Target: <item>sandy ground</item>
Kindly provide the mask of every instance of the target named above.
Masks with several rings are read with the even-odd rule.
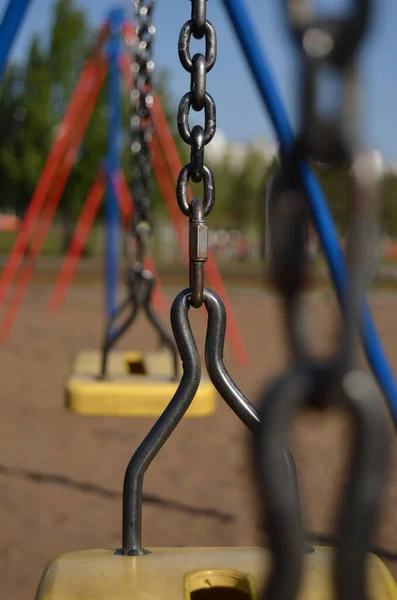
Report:
[[[63,406],[63,388],[73,356],[81,349],[97,347],[102,333],[102,294],[100,289],[74,288],[60,315],[50,316],[43,311],[49,290],[37,286],[29,292],[9,342],[0,348],[0,564],[1,598],[5,600],[32,600],[40,576],[47,562],[58,553],[88,548],[119,547],[121,540],[121,487],[128,459],[153,422],[148,420],[84,418],[68,413]],[[248,463],[249,435],[228,408],[219,399],[216,413],[211,418],[183,421],[148,471],[144,487],[145,494],[143,535],[145,545],[248,545],[260,543],[261,537],[255,492]],[[337,414],[299,416],[293,430],[293,448],[298,466],[303,500],[309,529],[323,532],[332,531],[336,495],[339,489],[348,423]],[[232,304],[249,354],[249,368],[241,368],[233,361],[229,347],[225,353],[225,361],[239,386],[253,402],[261,386],[283,368],[286,358],[276,299],[263,291],[231,291]],[[393,368],[397,370],[397,295],[378,292],[371,302],[378,327]],[[323,350],[330,347],[335,329],[335,307],[331,298],[322,293],[309,298],[310,321],[316,347]],[[377,541],[397,551],[397,472],[396,468],[397,446],[393,441],[391,475],[383,506],[382,521]],[[151,349],[156,341],[144,320],[140,320],[122,343],[123,347]],[[199,345],[202,349],[205,332],[203,316],[195,313],[192,318]],[[397,576],[397,567],[390,563],[393,573]],[[173,298],[173,290],[167,290],[169,298]]]

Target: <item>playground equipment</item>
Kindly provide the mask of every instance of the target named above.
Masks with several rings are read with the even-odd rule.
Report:
[[[132,156],[131,161],[133,180],[131,195],[134,199],[134,209],[130,214],[130,231],[127,235],[126,270],[127,296],[118,307],[113,294],[107,296],[108,318],[102,350],[82,353],[78,356],[67,384],[67,404],[69,409],[82,415],[125,416],[157,416],[162,413],[176,389],[181,370],[176,347],[154,310],[151,302],[156,279],[153,273],[145,266],[152,220],[149,210],[151,191],[151,156],[149,144],[153,127],[151,116],[153,93],[151,86],[153,68],[152,47],[155,30],[152,23],[152,4],[146,11],[136,10],[137,35],[132,66],[133,80],[130,92],[132,108],[130,145]],[[160,340],[160,350],[149,353],[113,351],[114,345],[132,326],[142,309]],[[203,380],[195,400],[186,416],[194,417],[210,415],[215,409],[215,392],[210,382]],[[112,267],[115,262],[111,254],[117,252],[116,240],[119,217],[116,211],[117,201],[113,200],[115,186],[113,182],[109,196],[107,217],[110,223],[109,254],[107,267],[111,277],[116,277]],[[114,106],[117,97],[119,105],[118,83],[114,74],[110,77],[111,85],[110,101],[113,117],[112,127],[118,132],[119,127]],[[112,174],[116,173],[118,168],[117,136],[109,135],[112,141],[109,151],[108,169]],[[120,48],[113,48],[111,53],[110,68],[117,69],[119,80],[122,67]],[[108,290],[117,289],[117,278],[108,285]],[[121,19],[117,26],[120,33]]]
[[[115,10],[99,31],[96,43],[82,71],[66,113],[57,131],[57,135],[5,266],[0,276],[0,309],[4,309],[0,323],[0,341],[7,342],[27,288],[33,276],[35,264],[40,254],[77,154],[109,66],[111,84],[111,114],[109,132],[109,156],[97,176],[89,193],[69,249],[62,266],[47,307],[54,312],[60,309],[74,275],[83,249],[104,194],[107,188],[107,207],[111,201],[114,208],[106,212],[113,218],[107,218],[106,286],[107,316],[111,317],[111,307],[116,308],[119,252],[118,232],[119,222],[115,223],[117,211],[115,193],[124,217],[128,219],[132,199],[123,185],[123,173],[109,171],[109,163],[117,159],[120,88],[120,74],[124,79],[126,85],[131,86],[129,57],[124,54],[124,42],[128,46],[134,43],[135,33],[130,24],[125,21],[120,11]],[[171,180],[175,180],[180,162],[177,150],[159,99],[155,96],[152,114],[156,130],[153,140],[153,168],[168,211],[175,228],[184,259],[188,262],[188,255],[182,241],[179,214],[175,210]],[[237,361],[241,364],[247,364],[247,357],[225,289],[215,261],[210,250],[209,254],[208,279],[224,300],[229,312],[228,338]],[[166,304],[158,282],[153,295],[154,304],[160,309]],[[111,45],[109,40],[111,20],[114,24]],[[148,256],[147,265],[153,271],[153,263]],[[17,8],[18,0],[13,0],[13,8]],[[108,50],[114,52],[111,60]]]
[[[355,198],[348,289],[345,294],[346,310],[340,347],[331,361],[322,362],[311,355],[301,325],[301,295],[306,279],[306,238],[308,215],[301,183],[301,162],[307,153],[315,158],[332,147],[331,161],[352,156],[351,138],[341,139],[345,123],[337,120],[330,129],[312,104],[313,97],[306,99],[310,109],[303,119],[301,137],[290,153],[282,152],[282,174],[285,187],[274,197],[272,272],[284,303],[287,329],[293,354],[293,361],[287,372],[262,394],[260,415],[233,382],[223,363],[223,350],[226,321],[225,307],[217,294],[203,286],[204,261],[198,264],[197,232],[202,234],[201,260],[205,257],[206,223],[204,219],[214,205],[212,172],[204,161],[204,147],[215,134],[214,101],[206,91],[206,74],[213,68],[216,58],[216,33],[206,17],[207,0],[192,0],[191,18],[182,28],[179,43],[180,62],[191,74],[191,92],[184,96],[179,106],[178,121],[181,136],[192,148],[190,163],[182,169],[177,186],[178,204],[190,223],[191,262],[190,287],[177,295],[171,310],[172,328],[183,364],[183,377],[170,403],[132,457],[125,475],[123,495],[123,544],[119,551],[97,550],[61,556],[49,566],[40,584],[37,599],[48,600],[64,598],[85,599],[163,598],[257,598],[261,589],[266,600],[327,599],[397,598],[397,586],[379,558],[367,553],[372,540],[387,460],[387,428],[372,379],[356,370],[357,331],[365,282],[363,252],[376,207],[379,163],[376,153],[360,153],[354,160]],[[199,356],[189,322],[189,309],[203,305],[209,313],[205,354],[208,373],[219,393],[254,435],[254,456],[259,490],[265,509],[265,522],[270,538],[270,550],[247,548],[145,549],[142,543],[141,521],[143,477],[150,464],[188,409],[198,389],[201,373]],[[295,479],[293,458],[287,449],[286,429],[294,408],[315,406],[320,410],[336,405],[343,407],[351,414],[355,436],[353,457],[339,521],[339,543],[336,549],[306,547],[302,523],[298,487]],[[292,13],[292,24],[296,30],[295,14],[304,18],[299,24],[302,36],[315,26],[318,33],[332,36],[327,52],[310,56],[310,45],[304,46],[306,60],[318,70],[330,63],[338,70],[343,83],[368,20],[367,2],[357,2],[352,15],[335,21],[330,29],[322,20],[306,22],[304,13]],[[189,177],[204,183],[204,199],[194,198],[189,204],[186,190]],[[205,127],[195,126],[190,132],[188,120],[190,106],[197,110],[206,108]],[[197,53],[192,60],[189,51],[191,35],[206,42],[206,56]],[[315,134],[319,131],[327,138],[321,146]],[[343,50],[348,33],[349,50]],[[336,61],[342,51],[345,61]]]

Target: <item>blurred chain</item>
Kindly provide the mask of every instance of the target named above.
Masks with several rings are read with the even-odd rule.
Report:
[[[130,145],[131,149],[132,195],[134,202],[134,213],[131,224],[133,240],[137,243],[136,256],[136,261],[142,265],[147,245],[152,226],[152,222],[149,210],[152,191],[152,173],[151,154],[149,145],[153,131],[153,126],[151,114],[153,102],[152,76],[154,71],[153,50],[153,44],[156,31],[152,21],[155,0],[134,0],[133,5],[136,27],[136,38],[133,48],[132,64],[131,68],[134,82],[131,95]]]
[[[310,0],[284,0],[287,7],[289,23],[294,37],[297,41],[302,54],[303,75],[301,79],[301,102],[302,128],[296,149],[300,158],[305,157],[327,163],[351,161],[352,142],[353,132],[351,126],[354,121],[355,105],[355,74],[354,65],[359,47],[368,27],[370,16],[371,0],[355,0],[345,3],[349,5],[344,16],[332,17],[317,17]],[[328,88],[324,86],[332,81],[337,87]],[[327,105],[331,99],[332,106]]]
[[[303,314],[300,308],[300,295],[307,280],[307,257],[304,251],[303,243],[309,217],[298,171],[299,161],[306,158],[323,163],[335,165],[344,163],[353,164],[359,157],[355,132],[356,115],[355,78],[355,64],[358,50],[369,24],[371,0],[354,0],[352,11],[348,2],[345,14],[332,17],[318,17],[311,0],[284,0],[287,8],[288,22],[293,36],[298,42],[301,54],[301,63],[304,75],[300,80],[301,128],[290,155],[282,157],[280,175],[281,184],[275,187],[271,201],[273,213],[272,233],[275,249],[272,271],[273,277],[285,301],[287,316],[287,329],[295,357],[309,355],[304,340]],[[334,85],[328,92],[333,105],[325,111],[324,106],[330,98],[325,96],[324,81]],[[355,188],[362,190],[362,184],[356,180]],[[367,157],[367,163],[378,160],[373,156],[370,162]],[[377,182],[368,184],[374,188]]]
[[[263,392],[260,399],[260,430],[255,442],[255,454],[259,488],[264,502],[266,521],[269,525],[270,546],[272,553],[272,570],[268,584],[261,597],[267,600],[297,597],[301,586],[303,571],[302,551],[304,538],[300,509],[285,493],[287,483],[280,467],[286,442],[285,435],[294,412],[299,407],[324,409],[330,406],[341,406],[350,413],[353,426],[354,438],[348,481],[344,491],[338,525],[339,544],[335,556],[333,570],[336,598],[362,600],[366,599],[366,554],[369,550],[379,514],[381,492],[385,480],[388,450],[387,425],[376,385],[368,374],[357,370],[358,336],[362,311],[362,302],[368,277],[366,252],[379,207],[379,185],[382,174],[382,159],[377,152],[358,149],[354,133],[355,113],[353,87],[355,58],[369,21],[370,0],[355,0],[353,10],[338,18],[316,18],[310,10],[308,0],[286,0],[291,29],[301,48],[304,76],[301,80],[302,121],[300,133],[290,155],[282,157],[278,183],[271,189],[272,233],[272,275],[283,300],[286,316],[286,328],[294,359],[292,365],[271,388]],[[303,319],[303,293],[307,279],[308,258],[306,250],[307,206],[299,175],[299,162],[306,158],[334,165],[344,163],[352,165],[353,196],[349,245],[347,255],[349,270],[348,285],[345,294],[344,320],[338,345],[330,359],[321,362],[311,349]],[[324,111],[321,94],[324,77],[331,76],[340,88],[332,93],[332,110]]]
[[[215,184],[213,172],[204,162],[204,148],[214,137],[216,130],[216,108],[214,100],[206,90],[206,77],[215,64],[217,52],[216,35],[214,27],[206,18],[206,0],[191,0],[191,19],[183,25],[179,38],[178,51],[181,64],[191,75],[190,91],[183,96],[179,105],[177,121],[180,136],[191,148],[190,163],[184,166],[180,173],[177,184],[177,202],[183,214],[189,217],[189,246],[190,268],[191,305],[197,308],[202,305],[204,288],[204,266],[208,256],[208,230],[205,218],[211,211],[215,202]],[[203,182],[203,199],[196,198],[189,204],[189,184],[190,180],[196,183]],[[205,38],[205,55],[197,52],[192,58],[190,50],[191,36],[199,40]],[[197,112],[204,111],[204,127],[196,125],[191,129],[189,123],[190,108]]]

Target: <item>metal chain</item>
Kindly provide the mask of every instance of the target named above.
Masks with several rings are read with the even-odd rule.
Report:
[[[191,145],[191,162],[182,169],[177,186],[178,203],[183,213],[189,216],[190,268],[191,287],[180,292],[174,301],[171,310],[171,324],[183,367],[183,375],[173,397],[160,417],[134,454],[130,461],[125,475],[123,494],[123,546],[116,554],[137,556],[150,553],[142,545],[142,492],[144,475],[152,461],[181,420],[191,404],[199,388],[201,376],[201,361],[189,320],[189,309],[204,304],[208,317],[205,351],[206,366],[209,377],[216,390],[243,423],[254,433],[258,431],[259,423],[256,409],[239,389],[227,371],[223,361],[226,327],[226,312],[224,304],[217,294],[204,286],[204,264],[207,257],[207,227],[204,218],[212,209],[214,202],[214,179],[211,170],[204,163],[204,147],[212,138],[215,132],[215,103],[207,92],[205,83],[206,73],[214,66],[216,55],[216,40],[214,28],[206,19],[206,0],[192,0],[192,18],[182,28],[179,43],[179,50],[182,64],[191,74],[191,91],[181,99],[178,115],[178,124],[182,138]],[[282,468],[287,480],[288,494],[299,503],[297,477],[294,461],[286,445],[283,452],[284,460]],[[188,185],[190,180],[204,182],[204,200],[197,198],[188,203]],[[205,127],[196,126],[190,131],[188,122],[190,105],[195,110],[205,110]],[[190,57],[189,44],[192,35],[199,39],[206,37],[206,57],[200,54]]]
[[[273,386],[262,393],[260,400],[260,430],[255,442],[256,473],[269,529],[272,565],[269,582],[261,597],[267,600],[294,598],[299,594],[303,572],[302,548],[304,539],[300,507],[285,494],[286,482],[281,468],[286,441],[285,435],[294,411],[299,407],[324,409],[330,406],[340,406],[350,413],[354,427],[354,445],[350,465],[349,480],[344,492],[338,526],[340,543],[336,552],[333,570],[336,598],[366,599],[366,554],[369,549],[377,521],[388,456],[387,425],[376,386],[371,377],[357,368],[358,336],[363,298],[367,280],[365,251],[377,216],[382,163],[377,152],[359,151],[347,117],[352,98],[351,88],[353,68],[357,50],[368,24],[370,0],[355,0],[353,13],[339,19],[317,19],[309,14],[307,0],[286,0],[289,11],[289,20],[294,36],[299,38],[305,75],[302,79],[302,121],[301,132],[289,156],[283,156],[279,184],[272,187],[272,273],[284,303],[286,318],[286,330],[290,340],[294,359],[290,368]],[[344,321],[338,346],[331,359],[320,361],[309,347],[302,320],[302,294],[305,286],[308,264],[305,248],[305,234],[308,216],[304,193],[299,179],[299,162],[306,157],[328,163],[350,162],[354,189],[349,257],[349,278],[345,302]],[[318,103],[321,79],[331,67],[345,92],[334,106],[331,116],[325,116]]]
[[[368,27],[372,0],[355,0],[349,4],[354,5],[351,11],[349,6],[345,15],[336,17],[317,17],[311,6],[310,0],[284,0],[287,7],[289,23],[293,36],[297,41],[302,54],[303,68],[301,104],[302,122],[302,129],[296,149],[300,158],[304,157],[327,163],[351,161],[353,134],[351,125],[354,120],[355,98],[355,87],[354,64],[358,49]],[[324,95],[321,85],[327,75],[340,80],[339,101],[329,110],[323,111]],[[339,94],[334,92],[333,98]]]
[[[318,18],[309,0],[284,0],[287,8],[289,26],[292,34],[299,44],[304,77],[300,79],[301,127],[291,154],[282,157],[280,177],[281,184],[273,190],[274,223],[272,236],[280,247],[275,253],[272,272],[287,307],[287,327],[295,357],[309,355],[303,336],[304,329],[299,297],[306,279],[307,267],[307,258],[300,244],[304,238],[304,230],[309,219],[298,169],[299,161],[307,158],[329,164],[354,163],[360,159],[354,129],[356,113],[354,86],[354,72],[357,53],[369,24],[371,0],[354,0],[353,10],[337,17]],[[339,101],[333,103],[332,112],[324,112],[321,102],[321,88],[322,78],[331,74],[340,89],[334,94]],[[374,154],[368,163],[372,161],[374,170],[376,158]],[[360,182],[356,182],[354,187],[362,189]],[[297,268],[291,270],[291,264]],[[377,185],[372,181],[372,187]]]
[[[133,49],[133,57],[131,69],[134,82],[131,97],[130,144],[131,152],[132,190],[134,205],[134,214],[132,220],[132,234],[137,243],[137,262],[142,263],[145,255],[147,242],[152,226],[152,222],[149,210],[152,191],[152,172],[151,153],[149,144],[153,133],[153,125],[151,115],[151,109],[153,105],[152,75],[154,70],[153,51],[153,44],[156,31],[152,18],[156,0],[134,0],[133,5],[136,24],[136,39]]]
[[[216,32],[213,26],[206,18],[206,0],[191,0],[191,19],[184,24],[180,32],[178,48],[179,58],[182,65],[191,75],[190,91],[183,96],[179,104],[177,122],[181,138],[191,147],[190,162],[181,169],[177,184],[177,202],[183,214],[189,217],[189,241],[191,304],[195,309],[203,304],[204,282],[204,266],[208,256],[208,230],[205,218],[211,211],[215,202],[215,182],[213,172],[205,163],[204,148],[213,138],[216,131],[216,106],[213,98],[206,90],[206,76],[215,65],[217,53]],[[189,184],[190,180],[196,183],[203,182],[203,199],[195,198],[189,204]],[[205,55],[197,52],[192,58],[190,50],[191,36],[199,40],[205,38]],[[190,108],[197,112],[204,111],[204,127],[196,125],[191,129],[189,123]]]

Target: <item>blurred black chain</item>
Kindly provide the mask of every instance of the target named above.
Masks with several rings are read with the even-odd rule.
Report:
[[[351,161],[352,145],[352,134],[351,125],[353,118],[355,89],[354,64],[359,46],[366,32],[370,17],[371,0],[354,0],[348,4],[345,15],[338,17],[318,17],[312,9],[310,0],[284,0],[286,3],[290,27],[302,53],[303,69],[301,102],[302,128],[296,149],[300,159],[304,157],[327,163]],[[333,91],[324,92],[321,86],[327,76],[339,80],[337,94]],[[323,114],[320,105],[326,93],[328,100],[339,94],[339,100]]]
[[[387,425],[376,385],[370,376],[357,368],[358,338],[366,280],[366,251],[376,219],[379,202],[379,185],[382,174],[382,160],[377,152],[358,150],[352,127],[356,117],[351,110],[353,68],[357,50],[366,30],[369,18],[370,0],[355,0],[353,10],[339,19],[320,19],[309,14],[308,0],[286,0],[292,33],[298,38],[302,52],[305,75],[301,82],[302,118],[301,131],[290,155],[283,156],[278,180],[271,190],[272,230],[272,274],[283,300],[286,316],[286,328],[293,354],[292,366],[260,397],[260,428],[254,448],[259,487],[269,528],[270,548],[272,552],[272,571],[262,599],[296,598],[300,592],[303,573],[304,534],[300,507],[285,494],[287,483],[281,469],[289,422],[298,406],[322,409],[332,406],[342,407],[350,413],[353,426],[354,438],[348,481],[344,491],[338,525],[338,547],[334,557],[333,576],[336,598],[366,600],[366,560],[378,518],[382,488],[385,480],[388,452]],[[310,348],[303,320],[303,292],[307,277],[308,260],[305,250],[305,235],[308,218],[306,199],[299,177],[299,161],[306,158],[333,164],[348,162],[352,167],[353,195],[350,237],[347,255],[349,266],[343,325],[339,342],[331,358],[321,361]],[[330,71],[338,80],[340,96],[334,104],[331,115],[325,115],[318,103],[322,77]]]
[[[302,111],[300,131],[290,154],[282,157],[278,183],[271,191],[272,219],[272,241],[274,238],[274,254],[272,264],[272,274],[287,308],[287,327],[295,357],[307,354],[303,337],[304,328],[302,323],[299,297],[307,280],[307,256],[304,250],[305,231],[310,220],[298,170],[299,161],[306,158],[330,164],[351,163],[361,160],[357,150],[357,142],[354,131],[356,112],[354,88],[354,70],[357,53],[368,27],[372,0],[346,0],[346,12],[338,17],[318,17],[309,0],[284,0],[288,16],[288,23],[293,36],[299,43],[304,76],[299,81],[299,91]],[[323,76],[332,76],[337,86],[331,94],[333,102],[332,111],[324,114],[320,101],[325,99],[320,97]],[[376,171],[376,156],[371,156],[367,161],[372,172]],[[356,180],[355,186],[362,187]],[[369,182],[370,187],[376,184]]]
[[[191,305],[197,308],[202,305],[204,286],[204,266],[208,256],[208,231],[205,218],[211,211],[215,202],[215,184],[213,172],[204,162],[204,148],[214,137],[216,130],[216,108],[214,100],[206,90],[206,75],[215,65],[217,52],[215,28],[206,18],[206,0],[191,0],[191,19],[183,25],[179,38],[178,51],[181,64],[191,75],[190,91],[184,95],[179,104],[177,122],[180,135],[187,145],[191,146],[190,163],[184,166],[179,176],[177,184],[177,200],[182,213],[189,217],[189,242],[191,301]],[[196,198],[189,204],[188,196],[190,180],[196,183],[203,182],[203,200]],[[205,38],[205,55],[198,53],[191,57],[190,42],[192,36],[199,40]],[[196,125],[191,129],[189,123],[190,108],[197,112],[204,110],[204,128],[200,125]]]
[[[130,143],[131,151],[132,193],[134,204],[134,214],[132,220],[132,234],[137,243],[137,262],[142,263],[144,258],[149,235],[151,231],[152,223],[149,210],[152,191],[152,169],[150,143],[153,131],[153,125],[151,115],[151,110],[153,102],[152,76],[154,71],[153,50],[153,44],[156,31],[152,18],[156,0],[134,0],[133,5],[136,27],[136,40],[133,48],[132,67],[133,84],[131,95]]]

